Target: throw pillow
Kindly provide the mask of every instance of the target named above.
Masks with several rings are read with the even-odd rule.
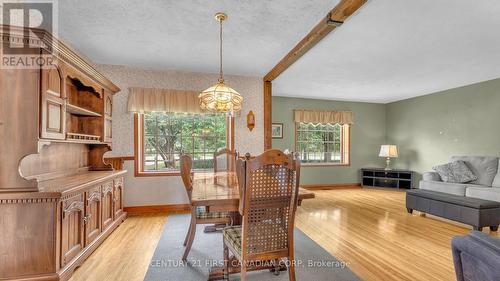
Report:
[[[498,171],[498,157],[488,156],[452,156],[449,161],[451,162],[456,161],[464,161],[469,168],[478,178],[478,179],[470,183],[474,184],[486,186],[492,186],[492,183]]]
[[[473,173],[464,161],[455,161],[442,165],[436,166],[432,168],[439,174],[441,178],[444,182],[459,183],[465,183],[477,180],[477,176]]]

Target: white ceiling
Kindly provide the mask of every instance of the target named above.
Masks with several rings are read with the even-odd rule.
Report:
[[[216,0],[171,0],[167,1],[123,0],[66,0],[59,2],[59,35],[97,63],[114,64],[163,69],[174,69],[192,71],[217,73],[219,66],[219,24],[214,18],[215,13],[223,11],[228,14],[228,19],[223,25],[224,41],[224,73],[240,75],[261,76],[275,65],[331,8],[337,4],[339,0]]]
[[[431,93],[500,77],[500,0],[371,0],[340,28],[331,33],[276,80],[273,89],[275,95],[325,99],[376,102],[384,103]]]
[[[280,96],[375,102],[385,103],[500,77],[500,0],[371,0],[340,28],[331,33],[273,82],[273,94]],[[65,0],[59,2],[59,34],[96,63],[114,64],[163,69],[174,69],[203,72],[218,72],[218,26],[212,16],[220,10],[228,13],[229,19],[224,26],[224,59],[225,73],[263,77],[339,0],[312,0],[248,0],[242,1],[228,0],[138,1]]]

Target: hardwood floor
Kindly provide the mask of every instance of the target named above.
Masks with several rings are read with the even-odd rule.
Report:
[[[153,254],[163,230],[167,214],[164,213],[128,217],[84,263],[81,267],[76,270],[70,281],[142,281],[146,273]]]
[[[356,274],[364,280],[409,280],[414,281],[455,280],[450,243],[452,236],[465,234],[470,231],[467,226],[447,221],[431,216],[410,215],[406,213],[404,192],[381,189],[343,189],[339,190],[321,190],[315,191],[317,198],[312,200],[304,200],[303,205],[298,209],[296,223],[300,229],[338,259],[345,261]],[[110,236],[74,274],[71,281],[118,280],[134,281],[143,279],[163,228],[167,214],[154,214],[130,217]],[[500,237],[499,233],[491,232],[485,227],[484,232]]]
[[[364,280],[406,280],[410,281],[455,280],[450,244],[452,236],[466,234],[471,230],[467,226],[437,218],[429,215],[425,217],[417,214],[408,215],[405,208],[405,193],[400,191],[381,189],[347,189],[342,190],[315,191],[317,198],[309,201],[304,201],[297,213],[296,224],[300,229],[334,256],[348,263],[349,267],[360,277]],[[496,231],[489,234],[500,237]],[[489,227],[482,231],[489,233]]]

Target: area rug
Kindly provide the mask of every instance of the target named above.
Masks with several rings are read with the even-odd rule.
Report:
[[[169,215],[161,237],[150,264],[144,280],[149,281],[202,281],[207,280],[210,266],[223,264],[222,232],[207,233],[203,232],[204,225],[198,225],[195,239],[187,263],[182,263],[181,258],[184,250],[183,243],[188,228],[190,217],[186,213],[176,215]],[[295,255],[297,262],[296,273],[297,281],[356,281],[361,280],[347,267],[346,263],[339,261],[299,230],[295,228]],[[288,272],[282,272],[278,277],[267,270],[248,273],[248,280],[263,281],[283,281],[288,280]],[[240,280],[239,274],[230,275],[230,280]]]

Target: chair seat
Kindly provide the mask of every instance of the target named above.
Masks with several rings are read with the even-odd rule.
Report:
[[[230,227],[225,227],[223,230],[223,235],[224,239],[234,248],[234,250],[241,254],[241,236],[242,230],[241,226],[228,226]]]
[[[200,207],[196,207],[196,218],[199,219],[218,219],[229,218],[229,213],[227,212],[206,212],[206,208],[203,206],[198,206]]]

